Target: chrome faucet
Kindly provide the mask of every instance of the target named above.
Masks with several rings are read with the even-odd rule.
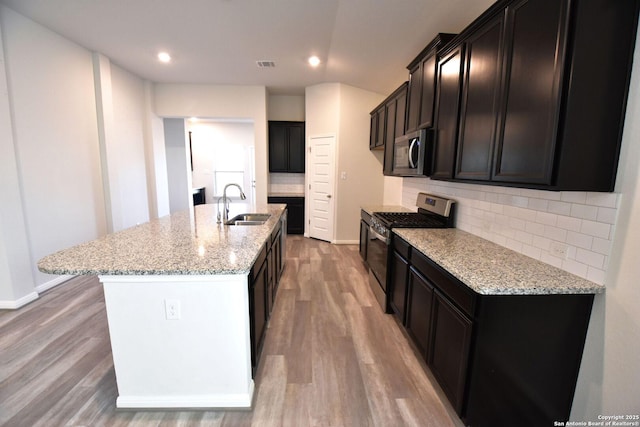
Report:
[[[230,200],[227,196],[226,193],[228,187],[233,186],[237,187],[240,192],[240,200],[246,200],[246,196],[242,189],[239,185],[234,183],[230,183],[225,186],[223,192],[223,196],[217,200],[218,208],[218,222],[220,222],[220,216],[219,203],[221,198],[223,201],[223,217],[222,222],[225,223],[228,221],[229,206]]]

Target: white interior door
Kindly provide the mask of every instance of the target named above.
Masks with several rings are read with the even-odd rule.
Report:
[[[334,189],[335,165],[335,136],[319,136],[310,138],[309,143],[310,150],[309,155],[309,207],[309,236],[315,238],[331,242],[334,237],[334,208],[335,204]]]

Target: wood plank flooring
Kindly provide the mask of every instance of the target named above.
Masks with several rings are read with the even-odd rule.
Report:
[[[0,426],[285,426],[462,426],[460,422],[393,317],[382,313],[367,285],[368,276],[355,245],[335,245],[299,236],[289,236],[287,242],[286,265],[270,322],[256,379],[256,395],[253,411],[125,411],[114,408],[117,392],[102,288],[96,277],[78,277],[43,294],[40,299],[16,311],[0,310]]]

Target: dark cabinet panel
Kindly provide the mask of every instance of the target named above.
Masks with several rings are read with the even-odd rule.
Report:
[[[507,67],[505,84],[508,89],[504,100],[501,136],[501,142],[496,153],[494,181],[502,181],[550,184],[551,180],[560,104],[561,76],[566,39],[565,31],[564,2],[558,1],[522,0],[507,7],[507,42],[505,53]]]
[[[457,139],[459,102],[460,98],[461,68],[463,64],[463,46],[458,46],[443,56],[438,63],[435,130],[433,162],[431,177],[437,179],[449,179],[453,178]]]
[[[268,196],[268,203],[287,204],[287,234],[304,234],[305,201],[305,197],[290,197]]]
[[[409,71],[409,82],[405,130],[405,134],[411,133],[424,128],[429,128],[433,126],[433,117],[436,89],[436,79],[437,59],[438,50],[455,36],[454,34],[439,33],[420,53],[407,67]]]
[[[269,172],[296,173],[304,173],[305,169],[305,141],[304,122],[291,122],[269,121]]]
[[[431,315],[434,292],[433,286],[421,275],[412,266],[409,273],[409,297],[407,303],[406,328],[409,334],[413,339],[421,354],[426,359],[429,349],[429,343],[431,328]]]
[[[269,126],[269,168],[270,172],[284,172],[288,171],[288,132],[287,127],[278,124],[270,123]]]
[[[305,173],[305,139],[304,124],[298,124],[294,126],[289,126],[289,172],[296,173]]]
[[[497,17],[465,39],[465,57],[457,161],[455,178],[467,179],[486,180],[491,179],[491,167],[493,160],[493,152],[496,136],[500,97],[500,85],[502,74],[502,53],[504,14],[499,14]]]
[[[524,426],[553,425],[554,421],[569,419],[594,295],[511,295],[506,296],[485,296],[480,300],[473,353],[470,369],[468,400],[466,407],[466,425],[479,426],[519,425]]]
[[[433,126],[433,116],[435,97],[437,60],[435,52],[423,60],[420,67],[422,76],[421,78],[422,88],[421,93],[420,116],[418,126],[418,128],[428,128]]]
[[[418,124],[420,117],[420,112],[422,88],[422,74],[420,64],[419,63],[409,70],[410,75],[409,78],[407,102],[407,108],[405,128],[406,133],[415,132],[418,128]]]
[[[362,259],[366,262],[367,254],[368,237],[369,229],[369,225],[363,220],[361,220],[360,225],[359,248],[359,252]]]
[[[267,317],[267,293],[269,288],[268,277],[268,266],[267,255],[268,251],[265,245],[251,271],[249,285],[249,304],[250,326],[251,355],[252,369],[254,376],[256,371],[260,357]]]
[[[393,169],[394,142],[396,138],[404,134],[406,106],[407,100],[407,84],[406,82],[397,89],[390,96],[385,102],[386,116],[386,131],[384,145],[385,150],[383,171],[385,175],[393,175]]]
[[[458,413],[461,413],[463,405],[472,329],[472,322],[436,290],[433,305],[433,320],[431,346],[428,363],[432,371]]]
[[[407,293],[409,270],[409,262],[397,252],[393,251],[391,260],[390,271],[390,275],[389,304],[402,324],[406,324],[406,315]]]

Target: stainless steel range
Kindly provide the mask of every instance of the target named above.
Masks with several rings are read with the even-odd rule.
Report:
[[[370,269],[369,282],[372,290],[378,301],[385,312],[391,312],[387,299],[387,282],[388,247],[391,242],[391,229],[396,228],[454,228],[455,201],[426,193],[419,193],[416,202],[419,212],[374,212],[371,219],[367,249],[367,263]]]

